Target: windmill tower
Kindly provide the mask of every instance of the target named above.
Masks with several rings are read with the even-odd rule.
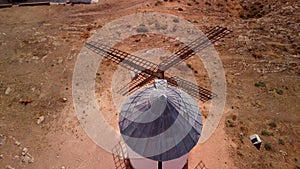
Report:
[[[210,91],[197,85],[176,76],[171,76],[165,73],[170,68],[193,56],[196,52],[201,50],[224,37],[231,32],[226,28],[217,26],[205,32],[205,36],[197,39],[187,46],[179,50],[170,56],[166,58],[159,64],[154,63],[137,56],[132,55],[126,52],[92,41],[86,43],[86,47],[96,53],[128,69],[136,74],[136,75],[128,85],[129,91],[126,86],[120,92],[124,95],[133,93],[124,103],[120,114],[119,123],[120,131],[125,142],[133,151],[143,157],[142,159],[130,159],[132,166],[136,169],[151,169],[156,168],[163,169],[181,169],[186,164],[189,152],[197,143],[200,137],[202,129],[202,121],[201,114],[197,105],[191,96],[204,102],[217,96]],[[154,84],[147,87],[140,88],[149,84]]]
[[[119,121],[120,131],[125,142],[132,150],[142,156],[144,158],[130,159],[131,165],[137,169],[151,169],[155,168],[174,169],[182,169],[187,161],[188,155],[191,150],[197,143],[200,137],[202,126],[202,118],[197,105],[194,101],[193,98],[183,91],[173,86],[168,86],[166,80],[159,79],[154,81],[154,85],[140,89],[128,98],[123,105],[120,115]]]

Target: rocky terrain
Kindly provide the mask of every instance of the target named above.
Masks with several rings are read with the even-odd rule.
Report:
[[[201,29],[206,27],[218,25],[228,27],[232,32],[229,36],[214,45],[217,50],[223,63],[227,80],[227,101],[224,116],[215,135],[204,145],[199,145],[206,154],[200,156],[208,168],[276,168],[300,169],[300,163],[300,113],[300,31],[300,3],[292,0],[280,0],[276,1],[266,0],[208,0],[204,1],[196,0],[153,0],[149,1],[137,0],[129,1],[104,0],[96,4],[87,4],[16,7],[0,9],[0,155],[0,168],[10,169],[29,168],[49,168],[53,169],[74,168],[82,169],[99,168],[114,168],[112,157],[109,153],[96,146],[85,134],[81,128],[74,112],[72,100],[72,77],[75,63],[79,52],[87,40],[95,31],[111,21],[123,16],[140,12],[161,12],[176,15],[189,21]],[[160,36],[149,39],[142,36],[130,39],[119,47],[129,52],[134,52],[138,47],[145,48],[150,41],[157,41],[157,46],[165,43]],[[107,70],[99,70],[97,84],[102,89],[97,91],[100,96],[107,95],[109,84],[101,79],[110,79],[115,67],[109,62],[105,62]],[[255,149],[248,137],[254,133],[258,134],[263,142],[260,150]],[[191,153],[189,168],[194,168],[199,161],[198,149]],[[193,70],[202,70],[201,65],[195,64],[192,58],[187,62]],[[201,83],[200,74],[194,71],[198,81]],[[117,121],[117,116],[114,112],[111,118]],[[208,113],[207,109],[203,109],[204,115]],[[175,49],[171,45],[170,50]]]

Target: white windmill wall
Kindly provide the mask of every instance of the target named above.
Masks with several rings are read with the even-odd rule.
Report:
[[[134,169],[157,169],[158,165],[158,162],[156,161],[145,158],[141,158],[137,159],[130,159],[131,165],[132,165]],[[179,158],[172,160],[167,161],[162,163],[163,165],[163,169],[182,169],[186,163],[187,162],[188,154],[186,154]]]

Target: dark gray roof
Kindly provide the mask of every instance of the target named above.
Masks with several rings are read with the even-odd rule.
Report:
[[[119,125],[122,136],[128,146],[137,153],[144,157],[158,161],[166,161],[178,158],[187,153],[198,143],[202,129],[202,119],[197,105],[194,101],[191,96],[177,88],[167,85],[165,80],[157,80],[153,86],[143,88],[132,95],[125,101],[120,112]]]

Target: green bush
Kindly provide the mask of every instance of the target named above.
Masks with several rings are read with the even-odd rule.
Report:
[[[268,124],[271,128],[276,128],[277,126],[275,122],[273,121]]]
[[[284,94],[282,93],[284,92],[280,89],[276,89],[276,93],[280,95]]]
[[[173,22],[178,23],[179,21],[179,19],[178,18],[174,18],[173,21]]]
[[[282,139],[280,139],[278,140],[280,145],[285,145],[284,140]]]
[[[230,121],[232,120],[227,120],[225,124],[227,128],[228,127],[235,127],[234,122]]]
[[[144,24],[140,24],[138,28],[135,30],[139,33],[143,33],[148,32],[148,30]]]
[[[262,130],[261,133],[261,135],[266,136],[270,136],[271,135],[268,131],[264,130]]]
[[[267,151],[273,150],[272,149],[272,148],[270,144],[268,143],[267,142],[264,146]]]
[[[265,82],[259,81],[260,82],[256,82],[255,85],[257,87],[266,87],[266,86]]]

